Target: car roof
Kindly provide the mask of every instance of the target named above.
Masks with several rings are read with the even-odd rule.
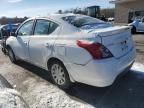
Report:
[[[49,14],[48,16],[42,17],[39,16],[30,18],[27,20],[36,19],[42,19],[40,18],[45,19],[52,19],[56,21],[58,21],[62,20],[63,17],[71,16],[84,17],[89,17],[89,16],[78,14],[69,13],[67,14]]]
[[[71,14],[59,14],[55,15],[57,14],[51,16],[53,17],[62,19],[64,17],[71,16],[75,16],[80,18],[81,17],[90,17],[90,16],[79,14],[75,14],[69,13]]]
[[[60,25],[61,27],[62,25],[63,31],[62,29],[61,34],[72,33],[80,30],[79,29],[79,28],[76,27],[63,20],[62,17],[71,16],[77,16],[77,14],[51,14],[45,17],[40,17],[40,16],[27,19],[27,20],[22,23],[23,24],[28,21],[38,19],[44,19],[52,21]]]

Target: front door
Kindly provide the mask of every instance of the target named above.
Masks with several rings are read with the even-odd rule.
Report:
[[[17,32],[17,37],[15,37],[15,42],[14,40],[13,47],[14,45],[13,49],[15,53],[15,55],[21,59],[25,60],[29,60],[29,50],[28,52],[29,46],[29,41],[31,34],[32,36],[33,22],[35,21],[32,20],[30,20],[28,21],[21,26]]]

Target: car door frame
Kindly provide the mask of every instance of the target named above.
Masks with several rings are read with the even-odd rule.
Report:
[[[35,31],[36,26],[37,22],[37,20],[44,20],[58,24],[59,28],[60,27],[60,23],[57,22],[51,19],[47,18],[36,18],[35,20],[35,24],[33,30],[33,37],[30,38],[30,41],[31,41],[31,38],[33,41],[33,38],[36,38],[34,33]],[[31,54],[30,53],[31,53],[30,49],[31,51],[31,46],[30,44],[29,51],[29,55],[30,55],[31,63],[39,67],[41,67],[45,69],[46,69],[45,64],[45,60],[42,64],[41,62],[41,65],[36,62],[32,61],[33,59],[31,57],[33,55]],[[54,41],[53,39],[53,43],[52,41],[50,42],[54,45],[56,38],[57,40],[58,35],[54,37],[55,39]],[[48,36],[44,35],[40,37],[46,38],[44,37],[49,38],[52,36]],[[44,41],[44,47],[48,48],[47,43],[46,45]],[[52,34],[48,34],[46,35],[50,35]],[[46,61],[48,60],[46,59],[45,59]],[[48,41],[49,41],[49,40],[48,39]],[[54,46],[53,45],[53,47],[54,47]],[[31,42],[30,42],[30,43],[31,43]]]
[[[26,54],[25,57],[22,57],[22,58],[17,53],[16,55],[18,56],[18,58],[19,58],[25,61],[28,61],[29,62],[29,59],[30,57],[29,57],[29,41],[31,36],[32,37],[33,35],[34,26],[35,26],[35,19],[30,19],[25,21],[25,22],[22,23],[21,25],[18,27],[18,29],[16,30],[15,34],[17,35],[15,37],[16,37],[16,41],[20,40],[19,41],[22,40],[22,37],[24,38],[27,38],[26,40],[27,40],[27,42],[23,44],[26,44],[26,49],[22,49],[24,52]],[[27,36],[18,36],[18,33],[20,29],[22,28],[26,23],[30,21],[33,21],[32,30],[31,30],[31,34]],[[26,52],[25,52],[26,51]],[[27,57],[26,57],[27,56]]]

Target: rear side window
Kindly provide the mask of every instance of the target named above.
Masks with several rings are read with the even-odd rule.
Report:
[[[48,34],[50,22],[46,20],[37,20],[34,33],[36,35],[44,35]]]
[[[55,23],[47,20],[45,20],[39,19],[41,20],[37,20],[34,32],[34,35],[46,35],[50,34],[55,31],[55,30],[58,26],[59,25]]]
[[[76,27],[80,28],[86,25],[94,24],[98,24],[103,23],[105,22],[98,19],[92,17],[80,15],[78,16],[70,16],[62,17],[63,20],[75,26]]]
[[[58,26],[59,25],[53,22],[51,22],[50,25],[49,30],[49,34],[50,34],[55,31]]]

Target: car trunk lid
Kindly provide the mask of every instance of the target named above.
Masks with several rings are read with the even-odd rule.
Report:
[[[89,33],[95,33],[97,37],[98,36],[101,37],[102,43],[103,45],[109,49],[114,56],[114,57],[119,58],[125,55],[131,50],[132,50],[134,46],[132,37],[130,27],[122,26],[124,27],[120,27],[116,26],[118,27],[111,27],[97,30],[89,31]]]

